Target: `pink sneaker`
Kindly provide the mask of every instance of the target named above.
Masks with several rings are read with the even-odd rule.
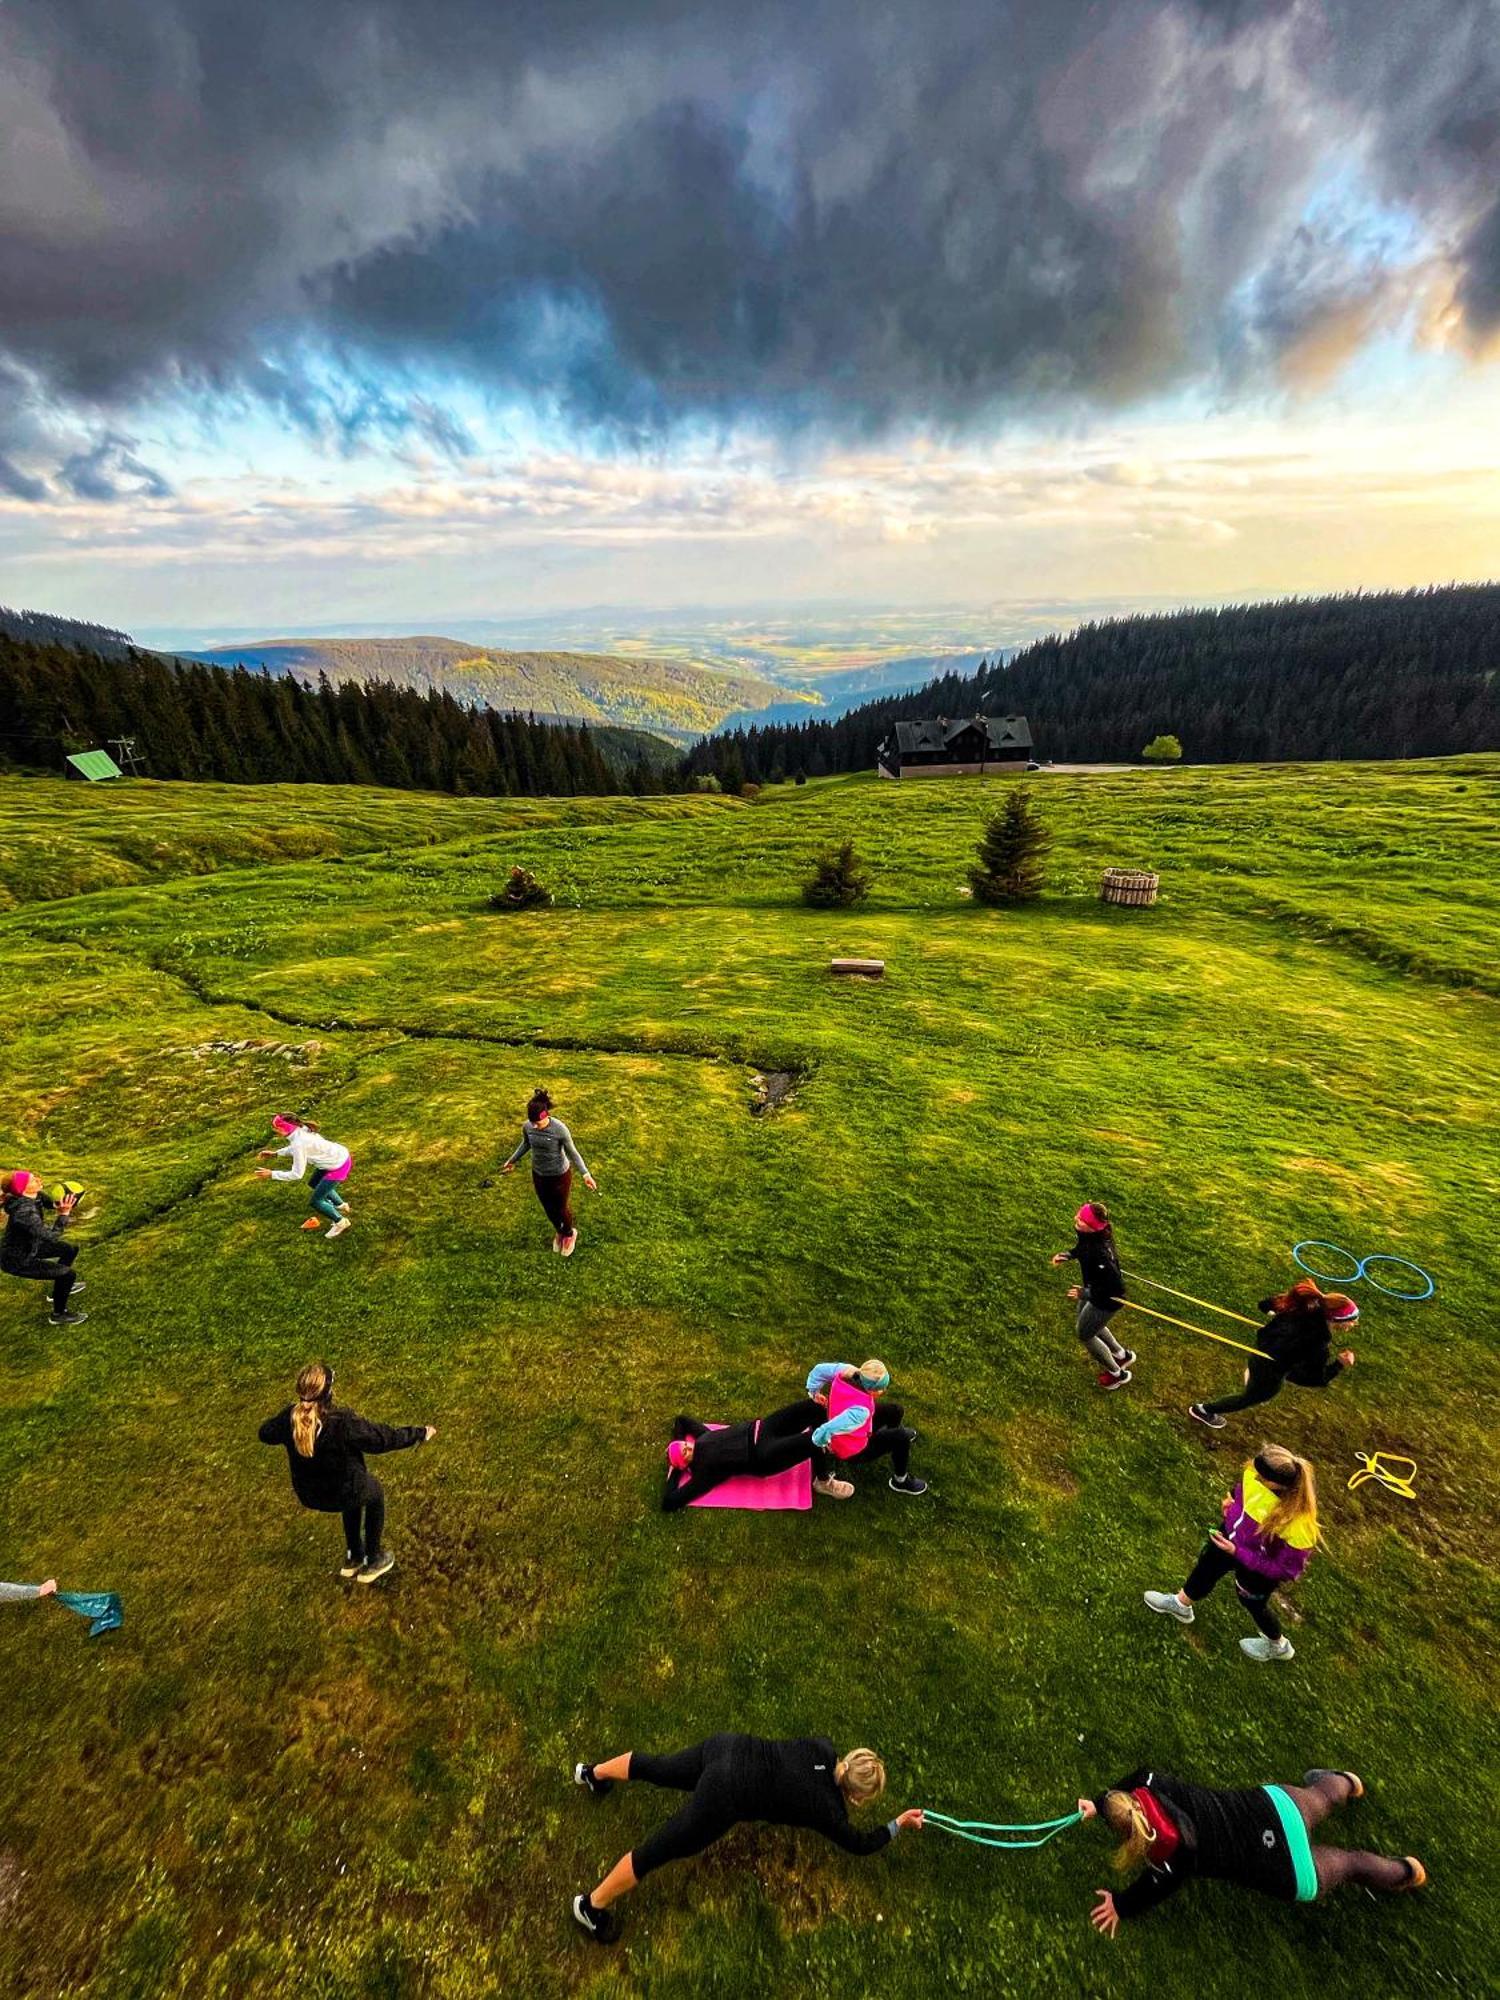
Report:
[[[578,1238],[577,1229],[560,1239],[560,1254],[566,1258],[573,1254]]]
[[[1131,1383],[1132,1375],[1130,1369],[1123,1369],[1116,1373],[1101,1370],[1097,1376],[1097,1385],[1102,1390],[1109,1391],[1121,1389]]]

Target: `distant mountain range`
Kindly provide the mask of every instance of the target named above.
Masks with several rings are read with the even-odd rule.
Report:
[[[610,724],[646,731],[683,743],[713,731],[733,715],[761,712],[787,700],[787,689],[759,676],[715,671],[685,662],[647,658],[546,651],[504,651],[437,636],[389,638],[279,639],[247,645],[217,647],[185,656],[210,664],[261,669],[313,686],[324,674],[332,682],[385,683],[420,692],[444,690],[463,702],[534,716]]]

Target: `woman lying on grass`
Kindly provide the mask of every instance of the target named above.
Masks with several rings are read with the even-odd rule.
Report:
[[[304,1231],[318,1231],[321,1218],[332,1223],[326,1240],[334,1240],[350,1227],[352,1215],[340,1192],[352,1169],[352,1157],[348,1148],[323,1136],[316,1124],[279,1114],[272,1119],[273,1129],[289,1143],[279,1148],[261,1150],[260,1159],[291,1158],[288,1170],[257,1168],[256,1178],[300,1182],[311,1166],[310,1194],[312,1212],[302,1225]]]
[[[907,1809],[882,1826],[860,1830],[850,1824],[849,1811],[872,1803],[883,1793],[887,1777],[881,1760],[869,1749],[856,1749],[840,1760],[829,1739],[768,1740],[741,1734],[719,1734],[691,1748],[663,1756],[628,1752],[596,1765],[578,1763],[573,1780],[600,1798],[617,1782],[635,1780],[690,1793],[688,1801],[637,1848],[624,1854],[593,1892],[573,1897],[572,1912],[578,1925],[600,1944],[613,1942],[620,1930],[608,1907],[662,1864],[699,1854],[740,1822],[757,1821],[817,1831],[852,1854],[867,1855],[883,1849],[901,1830],[922,1828],[922,1810]]]
[[[1241,1651],[1257,1662],[1293,1659],[1294,1650],[1269,1602],[1275,1590],[1300,1578],[1318,1541],[1317,1498],[1312,1465],[1280,1445],[1267,1444],[1243,1467],[1239,1481],[1223,1503],[1223,1529],[1211,1531],[1191,1573],[1177,1593],[1147,1591],[1144,1600],[1150,1609],[1189,1625],[1194,1619],[1194,1605],[1209,1595],[1224,1576],[1234,1574],[1238,1596],[1262,1636],[1240,1640]]]
[[[1313,1279],[1303,1279],[1282,1294],[1260,1300],[1258,1310],[1271,1316],[1257,1334],[1256,1346],[1262,1351],[1246,1368],[1243,1391],[1214,1401],[1193,1403],[1188,1414],[1212,1430],[1224,1429],[1226,1416],[1274,1399],[1287,1379],[1303,1387],[1326,1387],[1356,1362],[1353,1350],[1344,1348],[1330,1361],[1333,1328],[1349,1331],[1359,1320],[1359,1308],[1353,1300],[1342,1293],[1324,1293]]]
[[[810,1459],[814,1467],[814,1490],[824,1497],[847,1499],[855,1492],[851,1483],[834,1477],[825,1449],[831,1429],[821,1405],[808,1397],[762,1418],[713,1427],[689,1415],[678,1415],[673,1424],[673,1440],[667,1451],[669,1468],[662,1500],[662,1511],[677,1511],[734,1477],[770,1478]]]
[[[501,1171],[509,1175],[526,1152],[531,1154],[534,1191],[554,1229],[552,1249],[567,1258],[573,1254],[579,1236],[571,1208],[572,1173],[576,1167],[586,1188],[595,1192],[598,1186],[585,1164],[567,1125],[553,1116],[553,1101],[546,1089],[538,1089],[529,1100],[521,1137],[511,1156],[503,1163]]]
[[[1392,1859],[1367,1852],[1311,1845],[1309,1835],[1332,1810],[1364,1797],[1363,1782],[1353,1773],[1311,1770],[1300,1785],[1225,1790],[1188,1783],[1157,1771],[1135,1770],[1095,1801],[1079,1799],[1078,1808],[1085,1819],[1097,1816],[1122,1839],[1113,1863],[1121,1872],[1145,1863],[1144,1871],[1117,1895],[1101,1888],[1090,1920],[1100,1932],[1113,1937],[1120,1921],[1143,1915],[1196,1876],[1226,1881],[1286,1901],[1310,1902],[1349,1882],[1389,1894],[1423,1887],[1428,1877],[1417,1858]]]

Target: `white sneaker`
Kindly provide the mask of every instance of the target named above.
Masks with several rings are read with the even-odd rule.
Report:
[[[554,1254],[560,1253],[562,1246],[562,1238],[560,1234],[554,1234],[552,1241],[552,1250]]]
[[[1155,1612],[1172,1617],[1185,1624],[1193,1623],[1195,1614],[1192,1604],[1183,1604],[1175,1593],[1149,1591],[1144,1594],[1144,1603]]]
[[[337,1238],[351,1226],[351,1220],[346,1214],[331,1226],[325,1240],[331,1241]]]
[[[821,1496],[842,1500],[853,1497],[855,1490],[853,1483],[831,1476],[825,1479],[815,1478],[813,1482],[814,1491]]]
[[[1291,1642],[1284,1637],[1275,1643],[1263,1635],[1258,1635],[1252,1638],[1241,1639],[1239,1643],[1242,1651],[1251,1659],[1260,1663],[1290,1660],[1296,1656]]]
[[[574,1252],[578,1239],[579,1233],[576,1229],[569,1234],[562,1237],[559,1246],[561,1255],[566,1258],[571,1257]]]

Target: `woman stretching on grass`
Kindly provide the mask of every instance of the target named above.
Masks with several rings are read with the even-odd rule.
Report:
[[[889,1454],[892,1462],[891,1490],[910,1496],[919,1496],[927,1491],[927,1483],[910,1473],[910,1455],[917,1433],[905,1425],[903,1406],[879,1401],[890,1385],[891,1375],[881,1360],[871,1357],[857,1367],[843,1362],[819,1363],[810,1371],[806,1384],[807,1396],[821,1406],[828,1406],[836,1383],[841,1383],[858,1398],[830,1419],[826,1427],[828,1446],[835,1457],[849,1464],[866,1464]]]
[[[1303,1278],[1284,1293],[1260,1300],[1258,1310],[1271,1316],[1258,1333],[1256,1344],[1263,1355],[1252,1360],[1244,1373],[1245,1386],[1241,1393],[1191,1405],[1189,1415],[1212,1430],[1224,1429],[1226,1416],[1274,1399],[1286,1379],[1305,1387],[1325,1387],[1356,1362],[1353,1350],[1344,1348],[1330,1361],[1333,1328],[1350,1329],[1359,1319],[1359,1308],[1352,1299],[1340,1293],[1323,1293],[1315,1281]]]
[[[278,1149],[263,1149],[258,1156],[264,1160],[290,1156],[291,1166],[285,1170],[257,1168],[256,1178],[301,1182],[309,1166],[313,1167],[310,1184],[312,1214],[301,1225],[304,1231],[318,1231],[321,1217],[331,1222],[327,1241],[338,1237],[351,1225],[351,1213],[338,1190],[348,1179],[352,1166],[352,1156],[346,1147],[323,1136],[315,1124],[279,1114],[272,1119],[273,1129],[289,1142]]]
[[[587,1190],[596,1191],[597,1185],[586,1166],[566,1124],[552,1116],[553,1099],[544,1088],[535,1092],[529,1101],[520,1141],[500,1170],[509,1175],[525,1153],[531,1153],[534,1190],[554,1229],[552,1249],[567,1258],[572,1255],[579,1235],[572,1213],[570,1199],[573,1169],[577,1169]]]
[[[619,1860],[592,1893],[573,1897],[574,1920],[599,1944],[613,1943],[620,1930],[608,1907],[662,1864],[699,1854],[740,1822],[757,1821],[817,1831],[852,1854],[867,1855],[883,1849],[901,1830],[922,1828],[922,1810],[909,1808],[878,1828],[860,1829],[850,1825],[849,1811],[872,1803],[885,1790],[886,1776],[882,1762],[870,1749],[856,1749],[840,1760],[829,1739],[768,1740],[741,1734],[718,1734],[691,1748],[663,1756],[628,1752],[596,1765],[578,1763],[573,1780],[599,1798],[619,1782],[636,1780],[692,1794],[678,1812]]]
[[[1194,1620],[1194,1606],[1210,1594],[1221,1579],[1233,1573],[1239,1598],[1262,1636],[1240,1640],[1241,1651],[1257,1662],[1292,1660],[1295,1652],[1269,1602],[1275,1590],[1300,1578],[1318,1541],[1317,1503],[1313,1467],[1282,1446],[1266,1444],[1243,1469],[1238,1484],[1223,1502],[1223,1531],[1212,1530],[1190,1574],[1177,1593],[1147,1591],[1143,1600],[1151,1610],[1190,1625]]]
[[[286,1448],[293,1489],[304,1508],[342,1514],[347,1553],[339,1575],[368,1586],[392,1569],[395,1558],[384,1547],[384,1490],[365,1465],[365,1454],[397,1451],[429,1442],[438,1434],[433,1426],[385,1426],[364,1419],[333,1401],[334,1369],[316,1361],[302,1369],[296,1381],[297,1401],[259,1427],[260,1442]]]
[[[1055,1267],[1076,1259],[1080,1268],[1080,1283],[1069,1290],[1068,1298],[1078,1303],[1076,1330],[1080,1342],[1099,1364],[1098,1387],[1111,1392],[1129,1384],[1136,1353],[1122,1346],[1110,1331],[1110,1321],[1125,1299],[1125,1290],[1108,1211],[1101,1203],[1085,1203],[1075,1214],[1076,1238],[1072,1248],[1055,1254],[1050,1261]]]
[[[1097,1816],[1123,1841],[1112,1860],[1121,1872],[1144,1863],[1144,1872],[1118,1894],[1099,1888],[1090,1920],[1101,1933],[1113,1937],[1120,1921],[1144,1915],[1195,1876],[1226,1881],[1286,1901],[1310,1902],[1347,1883],[1389,1893],[1422,1888],[1428,1878],[1421,1862],[1310,1844],[1309,1835],[1332,1810],[1364,1797],[1364,1786],[1356,1774],[1312,1769],[1299,1785],[1222,1790],[1189,1783],[1143,1768],[1128,1775],[1096,1801],[1078,1800],[1078,1810],[1087,1819]]]
[[[820,1404],[807,1397],[766,1417],[714,1427],[686,1414],[676,1417],[667,1456],[669,1468],[662,1500],[662,1511],[678,1511],[733,1477],[769,1478],[810,1460],[814,1467],[814,1491],[827,1498],[846,1499],[853,1496],[853,1484],[835,1477],[825,1449],[832,1429]]]

